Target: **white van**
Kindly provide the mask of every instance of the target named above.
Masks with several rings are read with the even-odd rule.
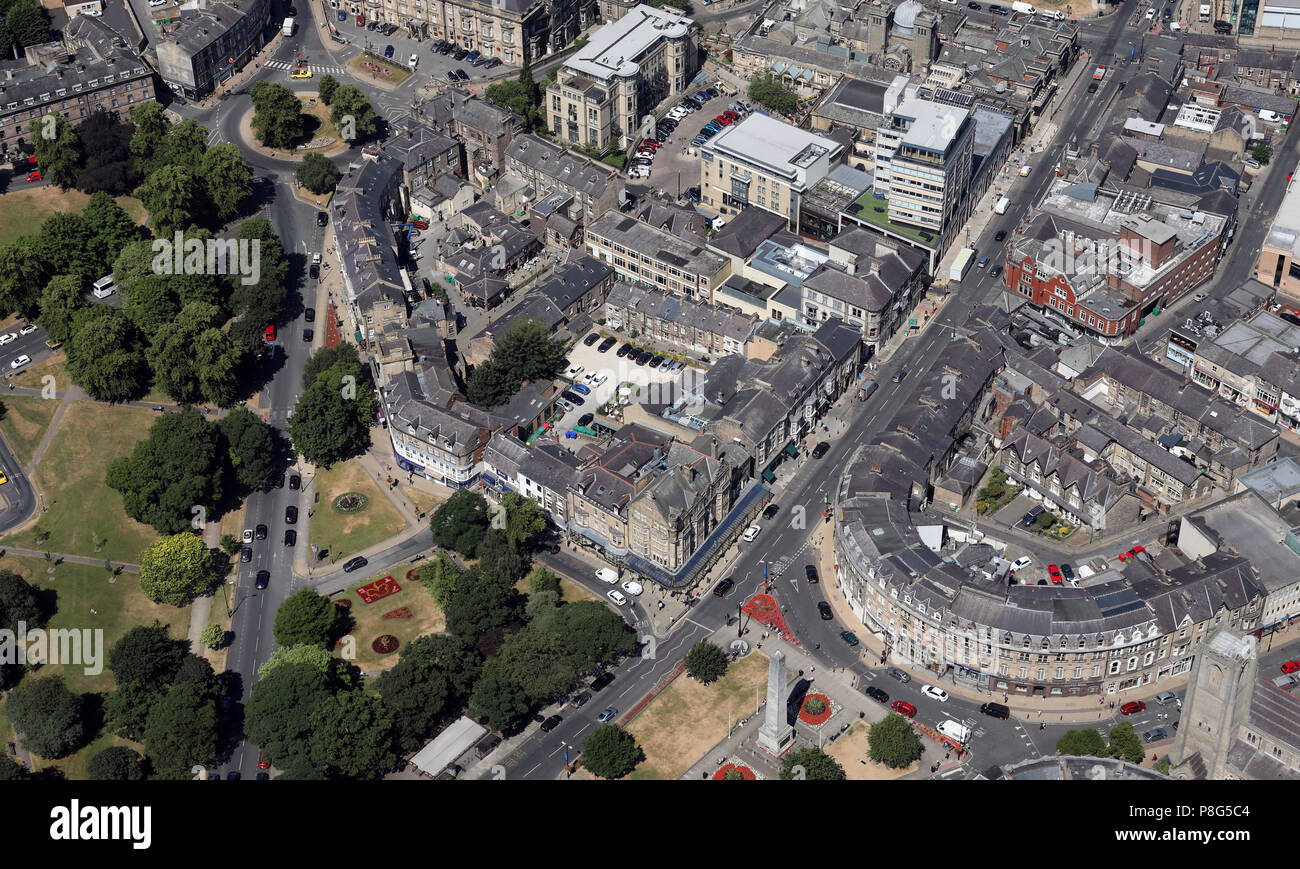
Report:
[[[92,293],[95,297],[101,299],[109,297],[115,293],[114,275],[110,274],[99,279],[93,284]]]
[[[1031,16],[1035,14],[1035,8],[1030,4],[1026,2],[1021,2],[1017,0],[1011,4],[1014,11]]]
[[[596,571],[596,577],[607,584],[615,584],[618,580],[618,573],[614,568],[605,567]]]
[[[946,719],[938,725],[937,729],[939,733],[953,740],[959,744],[965,746],[969,741],[971,733],[970,728],[964,725],[950,719]]]

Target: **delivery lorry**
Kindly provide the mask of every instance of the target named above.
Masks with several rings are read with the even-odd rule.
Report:
[[[949,278],[950,282],[960,282],[969,271],[975,260],[976,250],[972,248],[965,248],[960,251],[950,267]]]
[[[1020,13],[1033,16],[1036,10],[1033,5],[1025,2],[1021,2],[1017,0],[1011,4],[1014,11]]]
[[[1010,204],[1010,201],[1008,197],[1002,196],[994,206],[994,212],[999,215],[1005,214]]]
[[[285,17],[282,27],[282,34],[287,37],[293,35],[295,27],[295,19],[292,17]]]

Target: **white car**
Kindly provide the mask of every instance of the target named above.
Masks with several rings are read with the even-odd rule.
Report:
[[[617,590],[612,590],[607,593],[607,597],[617,605],[619,606],[623,606],[627,604],[627,598]]]
[[[252,529],[243,529],[241,540],[243,544],[249,544],[253,542],[254,538],[254,533]]]
[[[1031,557],[1026,555],[1019,558],[1012,562],[1011,567],[1012,570],[1019,571],[1027,568],[1032,565],[1033,562]]]
[[[628,172],[629,178],[647,178],[651,174],[648,167],[635,167]]]
[[[927,685],[921,686],[921,692],[927,696],[939,702],[946,702],[949,695],[943,690],[933,686]]]
[[[408,66],[413,69],[418,68],[419,59],[418,54],[412,53],[409,59]]]
[[[149,6],[154,8],[162,6],[167,4],[168,0],[149,0]]]
[[[2,346],[18,339],[18,333],[8,333],[6,334],[0,335],[0,346]]]
[[[630,580],[622,583],[622,589],[632,596],[639,596],[643,591],[642,585],[634,581]]]
[[[1146,20],[1150,20],[1154,19],[1156,12],[1154,8],[1151,8],[1147,10],[1145,17]]]
[[[571,380],[575,379],[580,374],[584,371],[584,366],[580,365],[572,365],[566,372],[565,376]]]
[[[593,376],[591,376],[590,383],[592,387],[598,386],[604,383],[608,378],[606,374],[593,372]]]
[[[30,356],[23,354],[11,361],[10,365],[11,369],[17,369],[31,362]]]
[[[743,538],[744,542],[753,542],[761,531],[761,527],[758,525],[750,525],[744,533]]]
[[[24,336],[31,334],[37,331],[39,327],[34,324],[30,324],[21,328],[18,334]]]
[[[586,373],[583,377],[583,382],[589,385],[593,383],[597,373],[594,369]]]

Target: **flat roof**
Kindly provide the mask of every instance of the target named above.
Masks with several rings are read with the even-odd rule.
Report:
[[[906,100],[898,106],[892,114],[910,119],[912,123],[902,138],[903,143],[915,147],[938,152],[945,152],[957,135],[970,112],[966,109],[932,101],[913,98]]]
[[[834,140],[806,131],[763,114],[755,113],[727,129],[704,146],[704,150],[717,152],[744,163],[760,166],[773,174],[791,178],[796,177],[798,169],[805,169],[824,155],[837,155],[844,147]]]
[[[577,51],[565,63],[565,67],[594,77],[603,81],[615,76],[635,76],[639,71],[638,60],[662,39],[674,39],[686,36],[693,23],[692,19],[640,3],[615,21],[603,26],[592,34],[588,43]]]

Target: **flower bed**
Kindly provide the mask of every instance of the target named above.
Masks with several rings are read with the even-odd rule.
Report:
[[[753,596],[741,609],[761,624],[773,631],[781,634],[786,641],[799,645],[797,640],[789,629],[774,598],[770,595],[761,593]]]
[[[394,636],[387,633],[376,638],[372,643],[372,649],[379,654],[390,654],[396,651],[399,645],[399,640]]]
[[[380,579],[359,587],[356,592],[364,603],[369,604],[401,591],[401,586],[390,576],[386,576]]]
[[[386,613],[381,617],[385,619],[398,618],[408,619],[413,617],[413,614],[409,606],[403,606]]]
[[[818,726],[825,723],[834,713],[830,700],[826,695],[818,694],[807,694],[800,709],[799,716],[800,720],[811,726]],[[821,713],[814,712],[809,709],[810,701],[817,701],[812,703],[814,710],[820,703]]]
[[[746,766],[732,763],[727,763],[719,768],[712,778],[714,781],[723,780],[728,772],[734,770],[740,773],[743,780],[749,781],[753,781],[757,778],[753,770]]]

